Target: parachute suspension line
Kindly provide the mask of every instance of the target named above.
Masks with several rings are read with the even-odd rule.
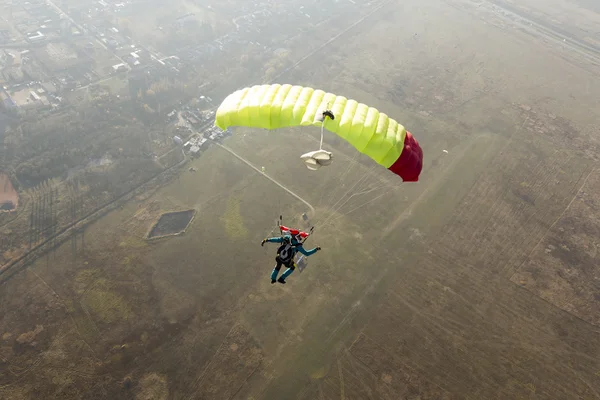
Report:
[[[270,231],[270,232],[269,236],[272,237],[276,236],[280,236],[281,232],[280,228],[279,227],[281,224],[282,219],[282,215],[280,214],[278,218],[275,222],[275,224]],[[279,209],[281,212],[281,202],[279,198]],[[275,235],[276,230],[278,231],[277,235]]]
[[[339,209],[345,205],[348,200],[352,197],[354,192],[361,190],[362,184],[366,181],[367,175],[365,174],[355,182],[353,186],[348,189],[343,195],[339,197],[338,201],[334,204],[328,209],[329,214],[326,219],[327,220],[333,216]],[[345,197],[350,196],[347,198]]]
[[[394,188],[390,188],[384,192],[373,198],[355,207],[348,211],[338,215],[332,218],[329,218],[327,222],[321,226],[324,228],[334,223],[341,218],[356,211],[381,198],[386,195],[398,190],[400,186]],[[385,186],[387,185],[382,185]]]
[[[335,203],[326,210],[326,216],[323,222],[324,223],[332,216],[335,211],[336,206],[359,184],[364,177],[364,176],[360,178],[360,179],[356,181],[352,187],[341,196],[339,198]],[[320,220],[319,222],[319,226],[321,224]],[[340,182],[340,184],[338,186],[342,184]]]
[[[358,163],[357,159],[360,153],[359,152],[355,152],[350,161],[351,165],[346,169],[340,177],[336,179],[336,182],[330,192],[326,203],[330,203],[337,198],[336,194],[341,186],[343,181]]]
[[[360,184],[362,185],[365,181],[366,182],[369,175],[375,168],[377,166],[372,166],[370,170],[359,179],[331,208],[330,212],[326,219],[321,223],[324,224],[332,218],[336,212],[342,208],[349,200],[355,196],[355,194],[351,194],[347,199],[340,204],[339,203],[347,196]]]
[[[322,112],[321,133],[319,150],[322,150],[323,141],[324,137],[324,128],[325,122],[328,118],[332,120],[336,119],[333,113],[329,108],[330,107],[330,103],[328,103],[327,106],[326,110]]]
[[[320,121],[321,119],[321,128],[319,146],[319,151],[323,150],[324,135],[325,123],[328,118],[334,121],[335,116],[330,109],[330,103],[328,103],[326,108],[321,114]],[[352,164],[349,168],[345,170],[342,176],[342,179],[337,179],[337,183],[334,187],[332,191],[335,195],[335,193],[341,185],[343,179],[357,163],[356,159],[360,153],[355,152],[352,158]],[[323,202],[323,198],[325,194],[325,190],[319,201],[319,205]],[[336,197],[330,196],[329,202]],[[324,212],[327,213],[331,210],[329,209]]]
[[[375,166],[373,166],[357,181],[355,185],[340,198],[331,208],[330,213],[324,221],[320,223],[321,227],[326,227],[340,218],[353,212],[365,206],[389,193],[399,189],[403,182],[400,185],[390,188],[388,183],[380,180],[379,184],[369,189],[365,187],[361,188],[360,186],[344,201],[338,205],[341,200],[351,192],[360,184],[365,183],[375,168]],[[374,191],[386,188],[389,188],[385,192],[348,211],[338,215],[334,215],[355,196],[364,195]]]
[[[325,122],[324,120],[321,124],[321,132],[320,143],[319,150],[322,150],[323,141],[324,137],[324,128]]]
[[[338,190],[342,187],[344,179],[349,175],[351,171],[353,171],[354,167],[360,164],[357,160],[361,153],[355,151],[354,154],[350,160],[350,165],[343,173],[340,177],[336,179],[336,182],[331,190],[326,203],[330,203],[334,201],[337,197]],[[329,212],[332,207],[328,207],[325,213]],[[341,197],[339,201],[337,202],[341,201]]]
[[[349,211],[339,215],[329,220],[328,224],[323,225],[322,228],[327,226],[338,220],[338,219],[355,211],[377,200],[382,197],[399,189],[399,187],[405,182],[402,182],[398,187],[390,189],[370,200],[354,208]]]
[[[281,197],[278,197],[278,201],[279,215],[277,223],[276,221],[276,226],[279,227],[282,223],[282,210],[281,201]],[[278,228],[279,230],[281,229],[279,228]],[[280,233],[281,235],[281,232]]]

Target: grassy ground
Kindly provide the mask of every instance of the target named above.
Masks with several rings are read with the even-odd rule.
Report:
[[[324,249],[310,259],[307,271],[291,275],[287,286],[269,284],[275,247],[260,248],[260,239],[270,234],[278,214],[294,224],[307,207],[222,149],[213,146],[171,184],[139,198],[94,224],[81,236],[11,279],[0,293],[0,394],[12,398],[89,398],[314,399],[337,398],[376,399],[468,399],[595,398],[600,393],[596,304],[593,268],[595,257],[595,140],[588,125],[597,117],[593,98],[595,79],[555,54],[556,49],[542,47],[473,16],[474,11],[435,1],[392,5],[332,54],[318,59],[319,74],[302,82],[340,92],[374,105],[401,120],[419,139],[427,156],[421,184],[403,184],[330,137],[325,141],[336,157],[334,164],[317,172],[307,171],[297,156],[318,146],[315,135],[306,130],[236,132],[225,144],[315,206],[316,233],[309,243]],[[197,209],[196,217],[184,235],[149,243],[142,239],[163,211]]]

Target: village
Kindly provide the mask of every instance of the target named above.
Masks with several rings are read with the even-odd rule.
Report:
[[[183,67],[193,65],[203,69],[218,64],[218,59],[228,59],[251,47],[254,57],[267,57],[271,54],[279,55],[290,51],[285,46],[291,33],[282,33],[280,26],[287,26],[286,32],[294,32],[294,25],[300,30],[307,29],[298,20],[317,26],[327,18],[327,14],[340,7],[337,1],[315,2],[312,7],[287,4],[273,7],[274,2],[254,2],[238,9],[228,23],[230,27],[219,34],[212,28],[204,29],[204,23],[199,23],[199,16],[192,12],[175,16],[166,24],[154,26],[154,34],[164,38],[164,43],[149,43],[132,28],[131,19],[142,5],[128,0],[113,2],[104,1],[76,2],[62,1],[60,5],[49,0],[34,0],[23,3],[2,0],[0,22],[0,88],[1,106],[6,110],[25,113],[29,110],[53,110],[65,106],[65,94],[104,82],[116,75],[123,75],[124,80],[142,74],[151,81],[163,76],[178,77]],[[207,12],[217,15],[232,12],[220,3],[214,6],[207,6]],[[192,43],[178,41],[193,32],[199,32],[198,39]],[[359,5],[348,3],[354,7]]]

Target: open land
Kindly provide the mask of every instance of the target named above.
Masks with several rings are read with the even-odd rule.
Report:
[[[600,88],[594,54],[581,45],[574,48],[541,30],[484,7],[488,2],[426,0],[417,2],[391,1],[359,25],[278,78],[353,96],[394,116],[413,132],[423,146],[427,161],[419,184],[403,184],[331,136],[326,136],[326,147],[334,152],[337,160],[328,168],[309,173],[298,159],[301,150],[318,146],[317,135],[300,135],[294,130],[271,132],[238,129],[225,145],[316,208],[308,214],[317,231],[308,243],[323,246],[302,274],[294,273],[285,286],[269,284],[274,247],[260,248],[260,240],[271,233],[279,213],[291,226],[308,207],[219,146],[212,146],[167,185],[139,195],[3,283],[0,298],[0,395],[10,398],[307,399],[590,399],[600,397],[600,352],[597,263],[598,214],[598,99]],[[197,213],[184,235],[148,243],[144,237],[163,212],[192,209]],[[292,56],[299,61],[313,48]],[[590,10],[576,9],[579,18]],[[333,37],[324,31],[323,43]],[[523,2],[533,8],[541,2]]]

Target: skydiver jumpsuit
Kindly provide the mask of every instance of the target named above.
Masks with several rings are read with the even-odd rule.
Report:
[[[271,274],[271,279],[273,283],[276,280],[282,265],[286,265],[287,269],[280,277],[280,282],[283,281],[295,270],[296,266],[294,262],[294,257],[297,251],[308,257],[316,253],[317,251],[317,247],[310,250],[303,249],[303,245],[290,236],[285,235],[284,237],[278,237],[267,238],[265,242],[278,243],[283,243],[285,238],[291,241],[291,246],[289,249],[290,254],[280,257],[279,253],[275,258],[277,263]]]

